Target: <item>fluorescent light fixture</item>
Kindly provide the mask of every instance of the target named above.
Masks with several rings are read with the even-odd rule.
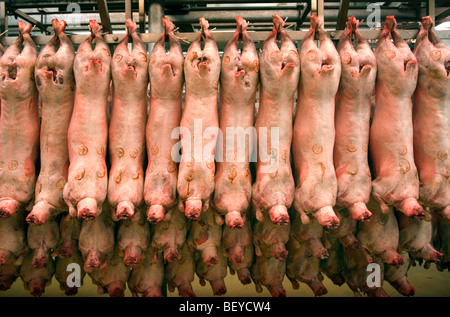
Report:
[[[444,22],[440,24],[435,27],[436,30],[450,30],[450,22]]]

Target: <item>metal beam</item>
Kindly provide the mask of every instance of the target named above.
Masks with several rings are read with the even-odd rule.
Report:
[[[139,29],[140,33],[145,33],[145,0],[139,0]]]
[[[13,9],[8,9],[11,13],[34,25],[35,25],[42,30],[46,32],[50,33],[50,31],[47,26],[18,9],[15,9],[11,8]]]
[[[336,29],[339,30],[343,30],[345,27],[348,15],[349,6],[350,0],[340,0],[340,6],[338,15],[338,19]]]
[[[103,32],[112,34],[112,30],[109,12],[108,9],[107,1],[105,0],[97,0],[97,1],[99,12],[100,17],[103,30]]]
[[[435,17],[435,22],[438,23],[440,22],[449,16],[450,16],[450,8],[446,10],[439,14]]]
[[[6,5],[5,1],[1,1],[0,4],[0,30],[1,32],[5,32],[8,28],[8,21],[6,13]]]
[[[305,21],[308,15],[311,11],[311,1],[309,1],[300,18],[298,19],[297,24],[297,30],[299,30]]]
[[[320,20],[324,22],[325,21],[324,6],[324,0],[317,0],[317,14]]]
[[[224,31],[212,31],[212,34],[215,40],[219,44],[226,44],[232,36],[232,32]],[[249,31],[250,36],[254,42],[264,42],[270,34],[270,31],[261,31],[255,32]],[[139,35],[144,43],[155,43],[161,35],[161,33],[144,33]],[[381,30],[360,30],[361,34],[368,40],[374,40],[378,39]],[[114,44],[119,43],[126,34],[105,34],[104,37],[107,43]],[[308,31],[288,31],[290,38],[294,41],[303,40]],[[36,45],[46,45],[52,38],[52,36],[31,36]],[[398,30],[404,39],[415,39],[419,30],[402,30]],[[73,44],[80,44],[86,39],[88,35],[68,35]],[[184,33],[179,32],[177,35],[190,41],[194,41],[198,34],[194,32]],[[442,39],[450,39],[450,30],[437,30],[435,32],[438,37]],[[340,30],[338,31],[326,31],[332,40],[339,40],[339,39],[344,31]],[[1,44],[7,46],[12,44],[16,39],[16,37],[2,37],[0,40]]]
[[[162,32],[163,32],[162,19],[164,16],[164,11],[163,2],[160,0],[151,0],[148,13],[149,20],[148,27],[149,33],[158,34],[158,39]],[[148,44],[148,49],[149,53],[152,51],[153,47],[153,42],[150,42],[149,46]],[[174,22],[173,19],[172,22]]]
[[[132,19],[132,7],[131,0],[125,0],[125,19]]]
[[[435,24],[436,20],[435,1],[436,0],[427,0],[427,15],[431,17],[432,20]]]

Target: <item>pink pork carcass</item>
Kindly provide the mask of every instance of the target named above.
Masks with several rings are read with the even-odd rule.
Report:
[[[137,26],[131,19],[126,19],[127,34],[116,48],[111,62],[112,89],[113,90],[111,116],[109,127],[109,154],[111,165],[109,173],[108,194],[108,201],[115,210],[115,217],[119,219],[129,218],[135,213],[135,209],[140,207],[143,203],[144,176],[143,165],[145,154],[145,145],[146,103],[148,80],[148,58],[145,46],[136,32]],[[131,36],[133,43],[131,54],[128,49],[128,41]]]
[[[179,167],[177,190],[180,197],[180,210],[184,212],[187,218],[192,221],[197,221],[202,213],[209,209],[209,202],[214,191],[215,171],[215,163],[214,158],[219,124],[218,119],[218,88],[221,63],[217,45],[209,30],[209,22],[204,18],[200,18],[201,30],[196,39],[191,44],[187,52],[184,65],[184,72],[186,80],[185,91],[185,103],[180,124],[181,142],[181,160]],[[204,45],[203,50],[201,43],[203,39]]]
[[[294,204],[295,209],[302,214],[313,214],[321,226],[331,228],[339,227],[339,220],[332,209],[336,203],[337,185],[336,175],[333,160],[333,149],[335,137],[335,96],[338,89],[341,72],[341,65],[338,53],[333,43],[324,30],[323,23],[314,13],[310,18],[311,22],[310,29],[302,43],[300,50],[301,72],[298,88],[298,98],[297,109],[294,126],[293,145],[293,159],[295,167],[297,185]],[[314,38],[316,31],[319,37],[320,47],[315,43]]]
[[[79,45],[74,61],[73,69],[76,83],[74,107],[68,131],[68,143],[70,163],[68,173],[68,180],[64,188],[63,197],[69,207],[69,212],[72,216],[76,216],[80,219],[91,220],[101,213],[103,203],[106,199],[108,182],[106,162],[105,163],[108,134],[107,109],[111,75],[110,67],[111,57],[108,45],[100,33],[100,27],[95,20],[90,20],[91,33],[87,39]],[[96,44],[93,50],[91,46],[95,37]]]
[[[289,224],[288,208],[292,205],[294,198],[295,185],[292,173],[291,161],[292,126],[295,95],[300,69],[300,62],[296,47],[284,27],[285,21],[278,15],[273,15],[273,29],[264,44],[260,58],[260,88],[259,93],[260,97],[259,108],[255,123],[258,146],[258,156],[256,164],[256,179],[252,189],[252,204],[257,220],[262,222],[267,213],[273,223],[282,224]],[[277,43],[277,38],[281,40],[280,49]]]
[[[32,211],[27,217],[27,222],[33,225],[39,225],[63,211],[67,211],[68,207],[63,198],[63,190],[67,180],[69,160],[67,133],[74,104],[74,96],[75,86],[73,68],[75,53],[72,43],[64,32],[67,22],[54,19],[52,24],[56,34],[41,51],[36,61],[35,74],[36,85],[42,102],[41,107],[40,154],[40,170],[35,189],[35,204]]]
[[[232,228],[240,228],[244,226],[245,214],[248,210],[251,202],[252,180],[249,162],[254,140],[253,130],[255,102],[259,81],[259,60],[256,48],[246,29],[249,24],[240,16],[236,18],[237,28],[224,50],[222,63],[219,98],[219,113],[220,127],[223,137],[218,143],[217,153],[221,154],[221,161],[217,162],[217,168],[215,181],[214,204],[214,209],[225,216],[225,224]],[[241,54],[238,47],[241,38],[244,46]],[[223,146],[219,145],[221,140]]]
[[[370,152],[376,177],[372,184],[372,194],[384,213],[390,212],[388,205],[392,205],[409,217],[420,218],[424,217],[424,211],[417,201],[419,197],[419,181],[414,160],[413,149],[412,97],[416,87],[418,70],[418,64],[416,58],[396,28],[397,23],[393,16],[388,16],[379,37],[375,53],[377,64],[376,99],[370,133]]]
[[[430,17],[423,17],[420,31],[417,36],[414,51],[419,67],[417,86],[413,98],[414,159],[418,169],[420,182],[419,194],[420,202],[434,211],[438,211],[450,220],[450,49],[437,37],[432,28],[433,23]]]
[[[34,75],[35,63],[37,56],[37,49],[30,35],[32,24],[28,24],[18,20],[19,36],[16,41],[7,48],[0,60],[0,99],[1,103],[0,120],[0,217],[8,217],[15,213],[21,206],[32,202],[36,180],[35,167],[39,149],[39,133],[38,92],[33,79]]]
[[[374,91],[377,70],[375,56],[371,48],[358,29],[359,23],[353,15],[348,21],[347,27],[341,37],[337,47],[341,61],[341,76],[336,97],[334,163],[337,180],[337,196],[336,207],[347,208],[354,220],[369,221],[371,214],[366,205],[370,197],[372,186],[371,172],[368,163],[368,148],[370,125],[371,104],[370,99]],[[355,34],[356,49],[352,46],[352,34]]]
[[[151,90],[150,99],[150,109],[147,123],[146,132],[147,156],[149,160],[145,178],[144,197],[147,207],[148,205],[147,216],[148,221],[155,223],[162,221],[165,215],[177,202],[177,165],[172,155],[172,151],[176,144],[177,140],[171,138],[172,132],[180,125],[184,79],[183,66],[184,60],[181,46],[174,32],[175,27],[167,18],[163,18],[164,32],[154,46],[150,56],[149,73]],[[165,47],[166,43],[171,47],[167,54]]]

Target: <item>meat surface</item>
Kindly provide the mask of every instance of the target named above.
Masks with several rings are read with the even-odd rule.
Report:
[[[180,258],[176,261],[168,262],[165,267],[164,274],[167,284],[168,290],[173,293],[177,287],[180,297],[196,297],[191,284],[194,279],[195,267],[194,254],[190,252],[187,242],[182,246]]]
[[[78,249],[74,249],[69,257],[56,257],[55,262],[55,279],[59,282],[60,286],[60,290],[64,292],[65,295],[69,296],[73,296],[77,294],[79,289],[76,285],[72,287],[67,284],[69,278],[79,278],[70,276],[73,272],[73,269],[68,269],[75,264],[81,268],[80,273],[79,279],[80,287],[82,286],[86,272],[82,269],[84,265],[83,260],[81,254]],[[71,282],[78,282],[75,280],[71,280]]]
[[[133,296],[137,298],[140,293],[144,297],[162,297],[162,290],[164,278],[164,264],[162,254],[156,254],[156,262],[154,252],[150,247],[146,251],[144,259],[132,269],[128,280],[128,286]]]
[[[110,210],[109,208],[96,217],[96,218],[91,221],[83,221],[81,227],[79,238],[79,249],[82,254],[84,262],[84,268],[87,273],[90,273],[97,269],[101,269],[102,270],[106,268],[115,248],[115,224],[112,219]]]
[[[264,222],[258,221],[254,223],[252,231],[253,233],[252,238],[256,256],[258,257],[262,256],[269,257],[273,257],[283,262],[287,258],[288,252],[285,246],[289,239],[289,235],[291,226],[289,222],[283,225],[276,224],[268,217],[264,217]]]
[[[74,104],[74,96],[75,86],[73,70],[73,64],[75,53],[73,46],[69,38],[64,33],[66,22],[55,19],[51,22],[56,33],[48,44],[41,50],[35,64],[35,81],[41,100],[40,153],[40,170],[35,189],[35,204],[31,212],[27,217],[27,221],[34,226],[47,222],[48,218],[68,209],[63,197],[63,190],[67,180],[69,161],[67,133]]]
[[[417,86],[413,96],[414,159],[418,170],[420,182],[419,194],[420,202],[433,210],[440,212],[450,220],[450,108],[450,49],[436,35],[433,30],[433,22],[428,15],[422,19],[421,28],[417,36],[414,51],[419,66]]]
[[[259,58],[253,41],[247,31],[248,23],[240,16],[236,18],[237,28],[224,50],[221,69],[219,101],[219,121],[222,138],[218,140],[217,151],[219,158],[215,178],[214,207],[220,214],[225,215],[225,223],[228,227],[237,228],[243,228],[245,218],[244,214],[248,211],[250,205],[252,192],[252,177],[250,171],[250,161],[254,140],[253,130],[255,102],[259,81]],[[238,47],[238,43],[242,41],[242,53]]]
[[[101,213],[103,203],[106,199],[108,182],[107,169],[105,161],[108,136],[107,110],[111,71],[110,70],[111,56],[108,45],[100,33],[100,27],[95,20],[90,20],[91,33],[85,41],[79,45],[74,61],[73,70],[76,84],[74,106],[68,132],[68,144],[70,165],[68,171],[68,180],[64,188],[63,197],[69,207],[69,212],[80,219],[91,220]],[[95,48],[90,47],[95,37]]]
[[[172,152],[177,141],[171,138],[172,132],[180,125],[184,79],[184,61],[183,52],[178,39],[174,33],[174,25],[167,18],[163,18],[164,31],[155,45],[150,56],[149,73],[151,90],[150,99],[150,108],[146,130],[147,156],[149,160],[145,178],[144,198],[148,207],[147,217],[150,222],[155,223],[162,221],[165,214],[177,203],[177,165]],[[171,47],[167,54],[165,47],[166,43]]]
[[[380,205],[371,197],[367,205],[372,214],[372,219],[368,222],[362,222],[359,230],[357,233],[357,238],[361,243],[361,247],[369,251],[372,255],[381,257],[382,262],[392,265],[401,265],[404,263],[401,255],[397,252],[399,241],[399,229],[397,221],[393,211],[391,211],[387,214],[383,212]]]
[[[402,213],[398,213],[397,217],[399,228],[399,249],[409,253],[416,259],[422,259],[429,262],[439,262],[443,256],[443,254],[434,249],[435,248],[431,245],[433,228],[430,215],[430,219],[419,220],[411,219]]]
[[[144,210],[141,208],[134,209],[134,213],[131,218],[125,219],[120,221],[117,236],[117,245],[119,256],[123,258],[124,264],[129,267],[133,267],[140,263],[145,256],[146,251],[150,245],[150,226],[146,219]]]
[[[217,264],[219,260],[218,248],[221,246],[222,230],[222,223],[218,223],[217,220],[220,216],[216,215],[211,209],[206,210],[208,211],[202,212],[198,220],[192,223],[187,239],[188,244],[191,252],[198,252],[203,262],[209,266],[213,266]]]
[[[140,207],[143,203],[144,176],[143,165],[145,154],[145,148],[146,102],[148,79],[148,60],[146,48],[136,31],[137,25],[130,18],[125,21],[127,32],[125,36],[115,49],[111,65],[112,89],[113,93],[111,114],[108,137],[109,155],[111,166],[109,173],[107,200],[116,211],[115,216],[120,219],[131,217],[134,213],[136,208]],[[133,43],[132,52],[127,48],[130,37]]]
[[[181,161],[179,165],[177,188],[180,199],[180,210],[184,211],[187,218],[193,221],[198,220],[200,214],[209,208],[209,202],[214,191],[215,169],[215,163],[214,158],[219,124],[218,119],[218,87],[221,63],[217,45],[209,30],[209,23],[203,16],[200,20],[201,30],[197,37],[191,44],[186,54],[184,65],[184,74],[186,79],[185,92],[185,102],[180,124],[181,140]],[[202,40],[204,45],[202,50]]]
[[[151,244],[155,254],[162,251],[163,254],[164,262],[171,262],[178,261],[181,257],[183,245],[185,244],[188,230],[189,230],[190,226],[184,213],[180,212],[177,206],[173,206],[166,214],[165,218],[166,220],[159,222],[153,226],[153,235]]]
[[[283,282],[286,271],[286,260],[281,261],[274,257],[270,256],[268,257],[263,255],[259,256],[258,255],[255,257],[255,261],[251,268],[251,273],[252,279],[255,285],[255,288],[258,293],[262,292],[262,285],[266,287],[272,297],[286,297],[286,291],[283,286],[282,282]]]
[[[39,130],[38,95],[34,80],[34,72],[37,55],[37,49],[30,35],[32,29],[31,25],[18,20],[19,36],[6,50],[0,60],[0,100],[1,104],[0,119],[0,217],[8,217],[17,211],[21,205],[31,203],[34,193],[36,180],[35,167],[39,149]]]
[[[320,260],[316,257],[311,255],[306,244],[302,243],[291,237],[287,244],[287,247],[289,252],[286,264],[286,275],[291,282],[293,289],[298,289],[299,285],[298,281],[305,283],[311,288],[315,296],[320,296],[324,295],[328,292],[326,288],[322,283],[323,277],[320,271]]]
[[[48,259],[52,256],[52,253],[56,248],[59,242],[60,234],[59,223],[55,217],[50,217],[44,224],[37,226],[32,225],[28,227],[27,234],[27,239],[28,245],[33,251],[33,255],[32,266],[37,269],[46,267]]]
[[[41,297],[45,292],[46,287],[50,285],[52,281],[53,276],[55,273],[55,265],[54,261],[52,257],[48,256],[47,263],[48,263],[45,267],[41,268],[36,268],[32,265],[33,257],[33,252],[30,250],[25,256],[22,264],[20,267],[19,274],[23,282],[24,289],[30,291],[31,295],[35,297]]]
[[[401,252],[401,257],[402,255],[404,261],[404,265],[400,266],[391,265],[385,264],[384,271],[384,280],[386,281],[399,292],[402,296],[414,296],[415,292],[414,287],[410,283],[407,278],[407,272],[409,268],[410,259],[409,258],[409,254],[406,252]]]
[[[249,268],[250,268],[253,262],[254,254],[254,250],[252,236],[252,222],[250,217],[250,213],[245,213],[243,221],[244,223],[241,229],[237,230],[228,226],[223,226],[222,242],[221,242],[224,253],[227,259],[231,274],[235,274],[237,271],[237,276],[241,283],[245,285],[251,283],[251,277]]]
[[[370,151],[376,178],[372,183],[373,187],[372,192],[373,196],[381,206],[383,212],[389,212],[387,205],[392,205],[398,210],[410,217],[422,218],[425,213],[417,201],[419,197],[419,181],[414,160],[413,149],[412,104],[411,98],[416,86],[417,81],[418,67],[416,58],[396,28],[396,19],[392,16],[387,16],[383,29],[380,34],[375,52],[377,63],[376,100],[370,132]]]
[[[26,253],[28,249],[28,246],[26,242],[26,235],[24,210],[22,207],[8,218],[0,218],[0,268],[8,263],[14,263],[15,265],[19,265],[23,262],[23,257]]]
[[[255,123],[257,142],[258,156],[255,164],[256,172],[256,178],[252,190],[252,205],[258,221],[263,221],[267,213],[273,223],[282,224],[289,223],[288,209],[292,204],[294,197],[295,185],[293,177],[290,158],[291,154],[293,112],[296,91],[300,69],[300,62],[296,47],[284,27],[285,21],[278,15],[273,15],[273,29],[264,44],[260,58],[260,73],[259,108]],[[277,38],[282,42],[278,48]]]
[[[200,258],[196,261],[196,265],[195,269],[201,286],[205,286],[207,281],[209,282],[214,295],[220,296],[226,294],[227,290],[224,279],[227,274],[227,261],[223,254],[222,246],[219,245],[217,255],[217,263],[213,266],[211,266],[206,263]]]
[[[295,193],[294,207],[298,212],[312,214],[316,217],[321,226],[332,228],[339,226],[339,220],[332,209],[336,202],[337,184],[336,175],[333,163],[333,149],[335,137],[335,96],[338,89],[341,72],[341,64],[338,53],[333,43],[326,33],[323,28],[323,22],[314,14],[310,16],[311,26],[302,43],[300,50],[301,73],[299,81],[297,109],[294,126],[293,144],[292,148],[297,186]],[[318,34],[320,46],[319,48],[314,39],[316,33]]]
[[[322,240],[323,232],[324,232],[323,228],[319,223],[316,218],[309,219],[309,223],[302,223],[302,222],[298,213],[292,213],[291,217],[292,219],[292,224],[290,232],[290,236],[306,246],[311,255],[317,258],[322,259],[326,259],[329,255],[327,250],[323,244]]]
[[[108,267],[101,270],[95,270],[89,273],[90,278],[91,277],[93,284],[97,285],[97,290],[99,294],[109,294],[110,297],[125,297],[126,283],[128,280],[130,273],[130,268],[125,265],[122,259],[119,255],[117,248],[113,253]]]
[[[370,98],[374,91],[377,71],[375,56],[371,48],[358,29],[359,21],[352,15],[348,20],[347,27],[341,37],[337,47],[341,61],[341,75],[336,98],[335,123],[334,166],[336,171],[337,185],[337,206],[347,208],[354,220],[369,221],[371,214],[366,205],[371,195],[371,175],[368,163],[368,149],[371,107]],[[352,43],[353,33],[355,37],[355,49]]]

